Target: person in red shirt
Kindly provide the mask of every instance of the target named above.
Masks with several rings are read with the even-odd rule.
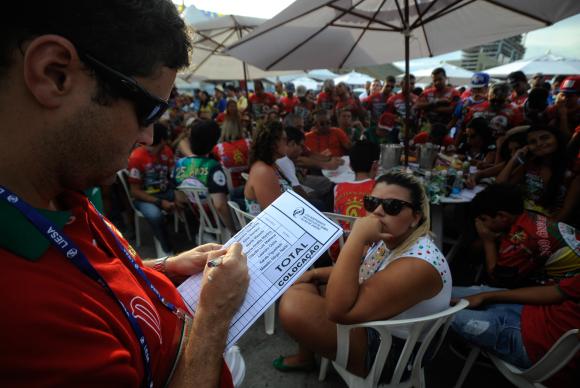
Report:
[[[374,176],[376,175],[377,164],[380,154],[379,146],[367,140],[362,140],[354,143],[352,148],[349,151],[350,165],[355,174],[355,178],[353,182],[344,182],[336,184],[334,188],[334,212],[340,214],[357,217],[362,217],[366,215],[363,203],[364,196],[370,194],[375,184]]]
[[[414,137],[411,142],[411,145],[430,143],[442,146],[444,148],[453,144],[454,143],[453,139],[448,134],[449,132],[448,127],[440,123],[433,124],[428,132],[426,131],[421,132]]]
[[[521,71],[516,71],[509,74],[507,78],[508,83],[512,89],[511,100],[514,103],[519,107],[523,107],[524,104],[528,97],[528,92],[529,86],[526,75]]]
[[[473,105],[468,109],[465,119],[465,123],[471,122],[474,118],[481,117],[485,118],[492,132],[492,136],[496,139],[499,137],[504,136],[506,131],[523,123],[523,115],[522,108],[516,105],[508,100],[509,88],[507,84],[501,83],[492,85],[489,94],[489,99],[479,104]]]
[[[409,76],[409,84],[406,83],[404,78],[400,81],[401,90],[400,92],[390,96],[387,101],[386,111],[390,113],[395,114],[400,117],[404,119],[405,117],[405,94],[407,89],[412,90],[414,89],[415,81],[415,77],[412,73]],[[409,103],[411,110],[411,120],[413,121],[416,116],[416,112],[412,108],[416,103],[419,97],[413,93],[410,93],[410,103]]]
[[[567,331],[580,328],[580,274],[561,281],[557,284],[516,289],[512,290],[490,289],[482,293],[477,293],[476,288],[459,290],[454,286],[453,293],[455,298],[461,297],[467,299],[469,307],[455,314],[451,324],[452,330],[468,342],[483,350],[491,352],[500,358],[519,368],[527,369],[539,361]],[[580,358],[578,353],[563,369],[544,383],[551,387],[575,387],[578,382],[578,369],[580,365]]]
[[[386,111],[387,107],[387,102],[391,94],[392,89],[391,85],[387,86],[386,83],[384,89],[382,86],[380,80],[374,80],[371,85],[371,94],[366,98],[362,102],[362,103],[366,110],[370,112],[371,116],[371,125],[375,125],[379,120],[382,113]]]
[[[447,85],[446,71],[442,68],[437,68],[433,70],[431,75],[433,86],[425,89],[415,105],[415,109],[422,114],[423,118],[432,124],[438,122],[447,125],[451,120],[453,112],[460,96],[456,89]]]
[[[98,213],[82,191],[91,187],[112,184],[118,171],[126,167],[129,153],[135,143],[149,145],[153,136],[153,125],[165,111],[177,71],[188,66],[190,42],[186,26],[171,2],[160,0],[130,3],[120,0],[104,2],[39,2],[32,12],[25,3],[14,3],[10,13],[11,27],[3,31],[0,57],[11,59],[2,63],[0,99],[12,103],[1,108],[2,120],[0,150],[0,260],[5,266],[0,272],[1,314],[0,387],[91,387],[234,386],[223,356],[231,320],[244,299],[249,279],[246,261],[239,244],[226,251],[215,243],[174,256],[144,262],[104,215]],[[199,303],[192,317],[173,282],[203,272]],[[225,254],[222,265],[209,269],[206,261]]]
[[[169,253],[172,249],[162,211],[172,212],[176,209],[175,193],[170,184],[172,172],[175,164],[173,152],[166,143],[168,138],[168,128],[157,122],[154,126],[153,143],[149,146],[141,146],[134,149],[129,158],[128,165],[130,190],[134,200],[134,205],[145,217],[152,227],[155,236],[161,244],[163,251]]]
[[[361,108],[358,99],[354,98],[351,93],[349,86],[345,82],[340,82],[336,87],[336,102],[333,113],[335,118],[337,113],[345,109],[349,109],[354,117],[359,117],[360,112]]]
[[[471,203],[476,229],[483,242],[486,260],[486,268],[492,284],[509,288],[540,283],[552,279],[563,279],[580,273],[580,231],[567,224],[552,221],[540,214],[524,211],[524,202],[520,191],[514,186],[506,184],[495,184],[478,193]],[[501,237],[497,238],[498,233]]]
[[[249,110],[252,114],[255,120],[259,119],[263,115],[267,113],[277,102],[276,97],[270,93],[265,92],[264,89],[263,84],[261,80],[254,81],[255,93],[249,97],[249,102],[250,106]]]
[[[551,126],[557,127],[564,136],[569,137],[573,134],[573,130],[580,124],[580,105],[578,102],[580,98],[580,76],[569,76],[560,85],[560,91],[556,99],[556,103],[547,109],[547,115]]]
[[[324,80],[323,86],[323,90],[318,95],[316,99],[316,109],[323,109],[329,111],[334,111],[337,97],[335,87],[334,81],[332,79]]]
[[[282,107],[282,114],[285,115],[294,112],[295,107],[299,105],[300,101],[298,97],[294,95],[295,87],[293,83],[289,82],[285,85],[286,92],[286,96],[280,97],[280,104]]]
[[[305,136],[305,146],[311,151],[330,157],[339,157],[344,155],[351,147],[351,142],[347,135],[342,129],[330,126],[330,121],[328,113],[323,110],[317,112],[315,116],[316,124]]]

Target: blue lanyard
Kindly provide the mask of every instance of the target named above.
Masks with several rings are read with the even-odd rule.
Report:
[[[132,328],[138,340],[143,358],[147,387],[153,387],[153,383],[151,367],[151,357],[148,345],[145,337],[135,317],[131,314],[102,277],[94,268],[84,254],[73,241],[64,234],[59,232],[56,226],[44,216],[6,188],[0,185],[0,198],[21,212],[36,228],[43,235],[73,264],[81,271],[99,284],[108,292],[121,308]],[[162,303],[167,308],[174,313],[180,318],[183,318],[184,312],[168,301],[163,297],[153,285],[141,268],[121,243],[115,234],[106,223],[103,216],[97,212],[100,216],[103,223],[111,235],[113,236],[118,247],[123,253],[131,265]]]

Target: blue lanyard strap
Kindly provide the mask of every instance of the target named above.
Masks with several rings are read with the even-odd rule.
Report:
[[[0,185],[0,198],[18,210],[34,225],[36,229],[48,239],[53,246],[57,249],[73,264],[82,272],[97,282],[108,292],[121,308],[132,328],[138,340],[143,358],[147,387],[153,387],[150,352],[146,339],[135,317],[132,315],[103,278],[90,263],[87,258],[74,242],[63,233],[59,232],[57,227],[44,216],[6,188]],[[105,222],[103,216],[98,213],[109,232],[114,238],[118,247],[129,261],[131,265],[152,291],[156,295],[166,308],[180,316],[183,312],[165,299],[152,284],[137,262],[133,258],[119,240],[116,235]]]

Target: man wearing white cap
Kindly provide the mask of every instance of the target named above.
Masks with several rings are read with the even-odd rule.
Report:
[[[452,120],[449,124],[449,128],[457,127],[457,134],[455,137],[455,143],[457,147],[461,143],[465,125],[464,119],[469,108],[487,100],[490,75],[484,72],[477,72],[472,75],[470,83],[470,89],[469,89],[461,95],[461,99],[458,103],[453,114]]]

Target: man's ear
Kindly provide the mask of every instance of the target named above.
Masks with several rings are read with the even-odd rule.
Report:
[[[66,97],[70,94],[74,80],[81,66],[76,50],[72,43],[64,37],[56,35],[43,35],[31,41],[25,48],[23,64],[23,73],[24,81],[30,92],[39,104],[47,108],[56,108],[62,105]]]

